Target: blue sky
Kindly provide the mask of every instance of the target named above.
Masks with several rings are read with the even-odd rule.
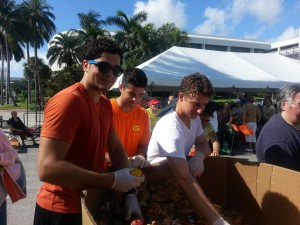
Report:
[[[92,10],[98,12],[103,20],[110,16],[114,16],[117,10],[123,10],[129,17],[142,10],[148,13],[148,22],[154,23],[158,27],[167,22],[173,22],[181,29],[191,34],[205,34],[259,40],[271,42],[293,38],[299,36],[300,18],[300,0],[148,0],[144,1],[132,0],[53,0],[47,0],[48,4],[53,7],[52,13],[56,16],[55,23],[57,28],[57,32],[80,28],[78,16],[78,13],[86,13]],[[23,70],[22,66],[25,60],[19,63],[11,62],[11,76],[18,77],[23,77]],[[38,51],[38,55],[47,63],[46,55],[47,49],[47,45]],[[115,27],[109,27],[106,29],[115,30]],[[17,0],[17,4],[23,1]],[[31,57],[33,54],[33,50],[31,50]]]

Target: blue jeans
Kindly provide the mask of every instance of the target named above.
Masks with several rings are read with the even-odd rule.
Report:
[[[0,225],[7,225],[7,201],[5,200],[0,207]],[[26,177],[24,176],[20,176],[16,181],[22,189],[23,191],[24,189],[26,193]]]
[[[0,207],[0,225],[7,225],[7,204],[6,200],[5,200]]]

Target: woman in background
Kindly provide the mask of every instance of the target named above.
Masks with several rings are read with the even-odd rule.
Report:
[[[205,108],[201,113],[199,116],[200,116],[202,128],[203,128],[205,136],[208,142],[210,142],[210,146],[212,149],[211,157],[212,156],[218,156],[219,154],[220,144],[215,131],[211,123],[211,119],[213,116],[214,110],[215,110],[211,102],[208,102],[208,103]]]
[[[20,175],[21,165],[15,162],[18,156],[17,152],[11,145],[8,138],[2,129],[0,129],[0,163],[1,171],[3,166],[6,166],[6,168],[12,177],[16,180],[20,179]],[[1,196],[5,196],[0,203],[0,225],[6,225],[7,223],[7,211],[6,196],[5,189],[1,188],[2,191]],[[0,184],[3,188],[2,178],[1,176],[0,179]]]

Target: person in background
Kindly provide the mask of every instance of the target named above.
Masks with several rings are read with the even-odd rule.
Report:
[[[146,110],[150,119],[150,128],[151,132],[152,132],[157,122],[157,121],[161,118],[157,117],[158,112],[159,114],[159,109],[160,103],[157,99],[153,99],[148,102],[149,109],[148,107]]]
[[[229,132],[228,131],[228,125],[230,125],[231,124],[233,119],[232,112],[230,108],[230,103],[228,102],[224,102],[223,104],[223,108],[218,111],[218,117],[217,115],[218,121],[218,138],[220,142],[220,147],[226,149],[228,149],[229,143],[230,143],[232,138]]]
[[[245,139],[246,141],[249,145],[249,151],[255,152],[256,137],[257,123],[261,118],[261,114],[259,109],[256,105],[252,104],[254,103],[254,97],[252,96],[248,96],[247,98],[247,102],[244,106],[243,104],[243,124],[246,123],[251,129],[254,133],[255,134],[251,134],[245,135]]]
[[[139,105],[141,101],[148,80],[146,75],[141,69],[135,68],[124,70],[122,81],[120,87],[119,87],[121,94],[118,98],[112,99],[110,100],[112,105],[113,113],[113,117],[114,125],[131,163],[132,167],[139,168],[143,168],[149,164],[145,159],[148,145],[150,139],[149,122],[149,118],[146,110]]]
[[[148,107],[148,102],[152,99],[148,94],[146,91],[144,91],[141,102],[139,103],[138,104],[145,109],[149,108]]]
[[[168,97],[168,104],[172,103],[174,101],[174,97],[175,96],[171,95]]]
[[[235,99],[234,105],[232,111],[233,119],[232,123],[239,125],[241,125],[243,121],[243,108],[239,99],[237,99],[236,101]]]
[[[82,61],[83,77],[81,81],[59,92],[49,100],[45,108],[38,159],[38,176],[43,183],[37,195],[37,201],[34,218],[34,225],[67,224],[77,225],[82,224],[80,192],[84,189],[102,189],[126,192],[138,186],[144,181],[145,177],[139,177],[131,175],[131,168],[125,151],[113,125],[113,115],[110,101],[104,95],[112,86],[121,72],[121,61],[123,56],[119,47],[112,40],[101,38],[86,43],[83,47]],[[107,150],[115,172],[103,172],[105,155]]]
[[[262,114],[264,125],[276,112],[274,105],[273,107],[272,101],[269,97],[268,97],[264,99],[264,105],[262,110]]]
[[[279,109],[279,113],[272,116],[262,129],[258,138],[256,148],[256,154],[258,161],[275,165],[298,171],[300,172],[300,84],[297,84],[284,87],[279,90],[277,97],[277,101]]]
[[[199,116],[200,116],[202,128],[204,129],[204,133],[207,141],[211,143],[211,156],[219,156],[219,154],[220,144],[215,131],[211,123],[210,124],[212,116],[213,118],[214,109],[212,103],[213,102],[208,102],[208,103],[205,108],[201,113]]]
[[[6,166],[7,169],[10,174],[14,180],[16,180],[20,185],[24,185],[17,181],[20,179],[20,171],[21,167],[19,163],[14,163],[18,156],[17,150],[14,149],[11,145],[8,138],[2,129],[0,129],[0,170],[2,170],[1,166]],[[0,192],[0,197],[1,195],[0,202],[0,225],[6,225],[7,223],[7,208],[6,195],[7,195],[2,182],[1,173],[0,176],[0,187],[1,185]]]
[[[25,140],[28,137],[30,137],[32,141],[34,146],[38,146],[38,144],[35,140],[33,132],[33,130],[26,127],[26,126],[18,116],[16,111],[12,111],[11,114],[12,117],[7,121],[7,123],[13,134],[14,135],[19,135],[22,141],[22,146],[26,147]]]
[[[242,106],[247,103],[247,94],[242,92],[241,91],[238,95],[238,99],[240,100],[241,106]]]
[[[176,107],[171,110],[159,120],[154,129],[151,137],[147,152],[148,160],[152,165],[167,163],[173,176],[187,198],[194,207],[197,212],[207,218],[212,225],[229,225],[227,223],[209,201],[196,179],[200,176],[204,170],[204,166],[203,161],[206,156],[210,155],[210,149],[202,128],[199,115],[206,105],[214,93],[213,87],[208,78],[198,73],[195,73],[184,77],[180,85]],[[187,161],[187,157],[194,144],[197,152]]]

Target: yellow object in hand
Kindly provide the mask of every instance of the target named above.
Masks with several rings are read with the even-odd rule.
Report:
[[[143,174],[142,170],[138,169],[134,168],[136,169],[134,169],[130,171],[131,175],[136,176],[142,177],[143,175]]]

